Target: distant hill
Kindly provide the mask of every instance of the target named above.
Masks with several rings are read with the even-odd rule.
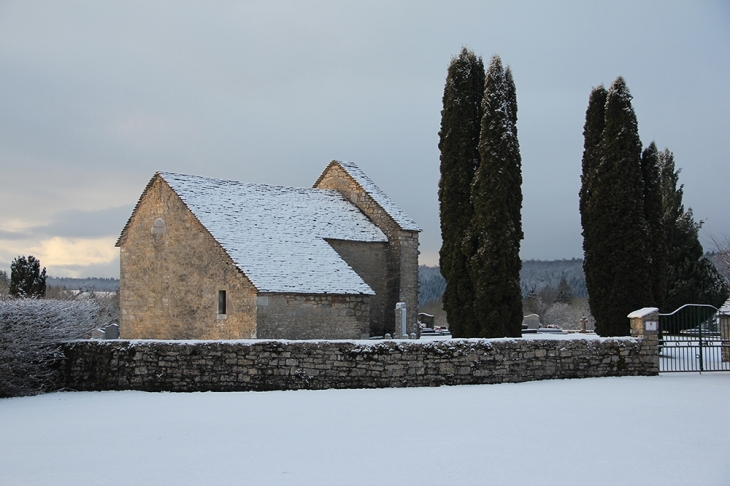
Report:
[[[522,269],[520,273],[521,287],[523,295],[527,295],[533,287],[537,292],[546,287],[557,288],[561,279],[565,277],[573,292],[576,297],[587,297],[587,292],[582,264],[584,260],[574,258],[569,260],[554,260],[550,261],[534,260],[527,260],[522,262]]]
[[[421,265],[419,268],[419,289],[418,304],[422,307],[427,303],[439,299],[445,290],[446,284],[445,280],[440,273],[439,267],[432,267]]]
[[[47,286],[60,287],[64,287],[68,290],[97,291],[102,292],[100,291],[116,292],[119,288],[119,279],[113,278],[98,278],[94,277],[82,278],[61,278],[48,276],[46,282]]]
[[[587,294],[582,266],[582,259],[571,259],[569,260],[554,260],[550,261],[534,260],[527,260],[522,262],[522,269],[520,273],[521,285],[523,296],[527,295],[533,287],[537,292],[546,287],[557,288],[560,281],[564,276],[572,289],[575,296],[584,298]],[[446,283],[441,275],[438,267],[419,266],[419,305],[421,306],[428,302],[440,298],[445,288]]]
[[[538,292],[543,288],[548,287],[556,289],[563,275],[577,297],[588,297],[582,265],[583,259],[569,259],[545,261],[539,260],[526,260],[522,262],[522,268],[520,275],[522,293],[525,297],[533,287]],[[445,281],[441,275],[438,267],[419,266],[419,282],[421,287],[419,293],[419,305],[423,305],[428,302],[439,299],[445,288]],[[705,254],[725,276],[730,281],[730,268],[726,268],[723,264],[720,255],[713,252],[708,252]]]

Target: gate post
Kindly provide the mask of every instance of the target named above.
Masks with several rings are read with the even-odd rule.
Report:
[[[721,338],[721,362],[730,362],[730,307],[730,299],[720,310],[719,315]]]
[[[631,332],[631,336],[642,340],[642,349],[640,353],[651,363],[651,370],[652,374],[658,374],[659,370],[659,352],[658,343],[659,321],[659,309],[654,307],[646,307],[633,312],[626,316],[630,319]]]

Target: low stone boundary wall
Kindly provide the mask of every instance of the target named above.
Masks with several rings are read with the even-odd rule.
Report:
[[[440,341],[410,340],[366,341],[274,341],[258,340],[236,341],[76,341],[65,344],[64,384],[69,390],[130,390],[190,392],[197,391],[252,391],[341,388],[368,388],[484,384],[552,379],[658,374],[658,355],[656,345],[647,340],[635,338],[580,338],[576,339],[459,339]]]

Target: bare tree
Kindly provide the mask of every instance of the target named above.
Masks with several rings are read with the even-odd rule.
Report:
[[[730,279],[730,235],[724,234],[720,237],[716,237],[713,235],[709,235],[715,250],[716,256],[715,264],[718,264],[718,270],[728,279]]]

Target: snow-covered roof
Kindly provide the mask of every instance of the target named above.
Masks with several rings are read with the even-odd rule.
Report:
[[[421,231],[421,228],[409,217],[402,211],[400,207],[389,198],[360,168],[354,162],[340,161],[336,161],[363,189],[403,230],[412,231]]]
[[[355,206],[336,191],[311,188],[297,188],[248,183],[164,172],[158,175],[163,178],[228,254],[234,263],[250,280],[260,292],[320,294],[375,294],[372,290],[324,239],[333,239],[366,242],[387,242],[387,237]]]

